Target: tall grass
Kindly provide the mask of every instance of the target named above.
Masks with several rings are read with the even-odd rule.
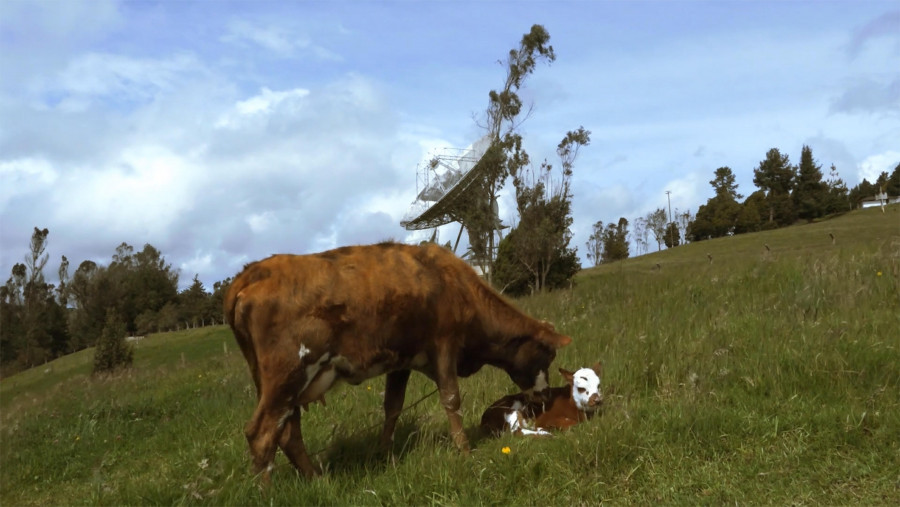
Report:
[[[522,299],[517,304],[533,315],[550,320],[575,340],[561,352],[555,364],[570,369],[603,360],[606,403],[603,416],[549,439],[482,438],[476,430],[482,410],[514,387],[501,371],[489,367],[462,382],[464,422],[473,444],[472,456],[459,456],[447,435],[447,421],[434,395],[404,412],[397,431],[394,459],[374,451],[380,430],[383,377],[356,387],[341,386],[327,393],[328,406],[313,406],[303,417],[305,441],[326,474],[313,482],[300,480],[281,456],[269,491],[261,492],[251,474],[242,428],[256,402],[246,367],[229,331],[223,327],[151,336],[138,343],[131,372],[110,378],[90,379],[90,350],[1,381],[0,392],[0,504],[435,504],[682,503],[753,503],[900,504],[900,206],[887,211],[866,210],[821,223],[694,244],[582,272],[573,289]],[[431,392],[434,385],[416,373],[410,381],[407,406]]]

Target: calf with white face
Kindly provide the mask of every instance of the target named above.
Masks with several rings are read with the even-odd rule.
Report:
[[[596,365],[597,370],[590,368],[582,368],[578,370],[573,374],[561,369],[560,372],[566,380],[568,384],[572,386],[572,397],[578,409],[583,412],[593,412],[601,406],[603,400],[600,385],[601,381],[599,372],[600,368],[599,363]]]
[[[491,405],[483,414],[481,425],[483,430],[496,436],[507,431],[523,435],[550,435],[549,430],[556,429],[565,429],[591,418],[602,405],[603,399],[600,387],[602,367],[599,362],[590,368],[581,368],[573,373],[561,368],[560,373],[567,382],[566,386],[550,388],[546,401],[530,400],[526,393],[505,396]]]

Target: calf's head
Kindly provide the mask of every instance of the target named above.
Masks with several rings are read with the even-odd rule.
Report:
[[[561,368],[559,370],[561,374],[566,381],[572,388],[572,398],[579,410],[588,413],[592,413],[602,405],[603,401],[602,393],[600,389],[602,366],[599,362],[590,368],[582,368],[573,373]]]

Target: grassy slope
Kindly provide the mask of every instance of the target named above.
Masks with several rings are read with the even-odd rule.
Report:
[[[462,383],[464,417],[475,448],[471,457],[460,456],[447,439],[447,421],[434,396],[403,413],[393,462],[372,451],[382,419],[380,406],[383,377],[357,387],[341,386],[329,393],[327,407],[316,406],[303,416],[306,443],[326,469],[326,476],[311,482],[300,481],[280,456],[271,492],[260,494],[250,473],[242,427],[254,407],[254,394],[245,365],[228,330],[222,327],[151,336],[138,344],[133,371],[113,379],[93,380],[88,376],[91,351],[82,351],[0,382],[0,504],[279,504],[470,503],[541,504],[614,502],[900,504],[900,205],[885,213],[873,208],[816,224],[704,242],[584,271],[574,289],[520,300],[527,312],[552,321],[576,340],[556,361],[568,369],[604,360],[607,403],[604,416],[551,439],[480,439],[475,429],[483,408],[513,387],[503,373],[489,367]],[[434,389],[421,375],[412,376],[407,405]]]

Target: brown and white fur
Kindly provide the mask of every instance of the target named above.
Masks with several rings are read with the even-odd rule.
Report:
[[[599,362],[590,368],[582,368],[573,373],[564,369],[558,369],[568,385],[550,388],[549,398],[544,402],[529,399],[525,393],[505,396],[490,406],[482,416],[481,427],[487,433],[497,436],[508,431],[521,435],[550,436],[549,430],[560,430],[568,428],[591,418],[602,405],[603,399],[600,387],[602,367]]]

